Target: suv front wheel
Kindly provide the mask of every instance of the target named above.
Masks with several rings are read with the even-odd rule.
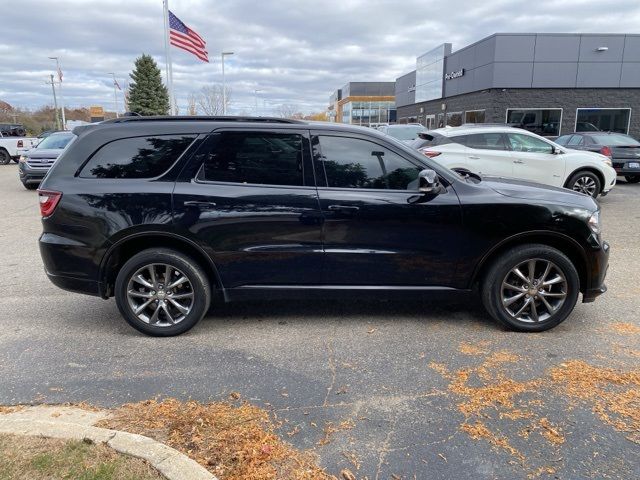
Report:
[[[554,327],[564,321],[573,310],[577,301],[579,292],[579,278],[575,267],[569,259],[557,249],[544,245],[524,245],[508,251],[498,258],[488,271],[481,286],[483,303],[489,314],[495,319],[514,330],[529,332],[540,332]]]
[[[115,294],[117,305],[122,315],[131,326],[143,333],[154,336],[171,336],[178,335],[187,331],[200,321],[208,310],[211,300],[211,286],[206,274],[195,260],[179,252],[168,249],[149,249],[136,254],[123,265],[117,276],[115,286]]]

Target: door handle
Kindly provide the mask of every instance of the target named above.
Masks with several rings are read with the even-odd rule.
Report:
[[[216,203],[212,202],[202,201],[185,201],[183,205],[187,207],[195,207],[203,209],[210,209],[216,207]]]
[[[513,163],[518,164],[524,164],[524,161],[517,159],[513,161]]]
[[[469,159],[472,159],[477,160],[481,158],[478,156],[470,156],[472,155],[468,156]]]
[[[328,208],[329,211],[333,211],[349,213],[354,213],[358,211],[359,211],[359,207],[355,206],[347,205],[329,205]]]

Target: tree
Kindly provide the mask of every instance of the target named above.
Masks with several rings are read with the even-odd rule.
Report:
[[[197,102],[196,95],[192,93],[190,93],[187,100],[187,115],[194,116],[198,114]]]
[[[215,85],[205,86],[201,89],[197,97],[197,107],[201,110],[204,115],[214,116],[223,114],[225,110],[223,107],[223,87],[216,83]],[[230,88],[226,86],[226,93],[225,97],[227,110],[230,102],[232,92]]]
[[[134,69],[130,76],[132,80],[129,89],[129,94],[128,98],[129,110],[144,116],[155,115],[166,115],[169,111],[169,100],[167,88],[163,85],[160,70],[156,63],[150,55],[144,54],[136,59]]]
[[[316,121],[328,121],[328,119],[327,112],[320,112],[316,113],[310,114],[304,117],[305,120]]]

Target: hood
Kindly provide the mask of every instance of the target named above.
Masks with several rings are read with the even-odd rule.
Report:
[[[563,188],[555,187],[532,182],[498,177],[482,176],[482,183],[496,192],[502,195],[514,198],[535,201],[543,201],[555,203],[561,203],[580,207],[592,211],[598,210],[598,206],[594,199],[586,195]]]
[[[29,158],[35,158],[33,159],[42,158],[56,158],[62,153],[64,149],[40,149],[36,148],[28,151],[24,154]]]

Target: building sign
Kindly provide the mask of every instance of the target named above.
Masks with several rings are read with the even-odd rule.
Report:
[[[90,110],[90,114],[91,122],[97,122],[104,121],[105,117],[104,114],[104,110],[102,106],[92,106],[88,109]]]
[[[460,68],[462,69],[452,72],[448,73],[444,75],[445,80],[450,80],[464,76],[465,72],[465,68]]]

